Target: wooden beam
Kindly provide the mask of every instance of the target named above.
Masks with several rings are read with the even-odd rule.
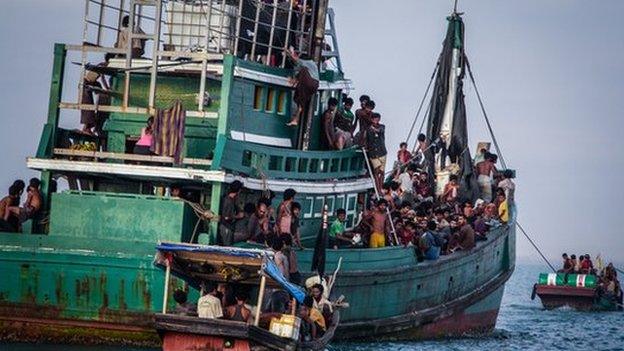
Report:
[[[67,109],[83,110],[92,111],[115,112],[123,113],[146,114],[153,114],[154,111],[150,111],[148,108],[138,107],[128,107],[109,105],[93,105],[76,103],[62,102],[58,104],[60,108]],[[202,111],[196,111],[186,110],[186,117],[211,118],[215,119],[218,118],[218,113],[214,112]]]
[[[110,159],[134,161],[162,163],[173,163],[174,161],[173,157],[165,156],[160,156],[144,155],[120,153],[79,150],[55,148],[53,153],[56,155],[72,156],[81,157],[86,157],[100,159]],[[194,165],[199,165],[210,166],[213,162],[207,159],[187,158],[183,158],[183,164]]]

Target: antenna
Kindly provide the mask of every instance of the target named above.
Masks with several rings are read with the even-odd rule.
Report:
[[[453,13],[456,14],[457,12],[457,8],[458,0],[454,0],[454,6]]]

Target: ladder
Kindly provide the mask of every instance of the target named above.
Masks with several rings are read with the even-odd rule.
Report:
[[[161,26],[162,0],[131,0],[130,5],[128,31],[128,41],[126,51],[126,68],[124,89],[123,102],[123,106],[127,107],[128,103],[130,83],[130,79],[132,60],[132,44],[134,39],[145,40],[152,40],[153,45],[152,50],[152,65],[150,71],[150,78],[149,97],[148,110],[151,115],[154,112],[155,106],[156,82],[158,70],[159,57],[158,53],[160,44]],[[150,34],[135,33],[135,15],[137,10],[137,6],[140,15],[143,6],[154,6],[155,10],[154,33]],[[140,25],[140,17],[139,22]]]
[[[340,56],[337,37],[336,33],[335,18],[335,14],[333,8],[329,8],[327,13],[329,21],[329,28],[325,28],[325,37],[329,36],[331,39],[332,45],[332,50],[323,50],[322,56],[326,59],[335,58],[336,60],[337,66],[340,72],[343,72]]]

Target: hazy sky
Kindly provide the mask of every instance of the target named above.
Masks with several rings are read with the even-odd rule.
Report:
[[[465,12],[466,48],[481,93],[508,166],[517,170],[517,199],[520,213],[519,220],[557,265],[560,252],[601,254],[615,260],[624,250],[620,204],[624,197],[621,179],[624,168],[624,160],[621,136],[624,131],[624,42],[621,15],[624,11],[624,2],[615,0],[588,1],[572,0],[460,1],[459,10]],[[355,83],[354,97],[366,92],[374,98],[388,130],[388,146],[392,151],[405,137],[439,54],[452,1],[430,0],[381,1],[377,0],[330,0],[336,12],[337,28],[344,70]],[[84,2],[79,0],[4,0],[0,18],[0,77],[2,116],[0,124],[0,190],[3,194],[14,179],[34,176],[25,166],[25,158],[35,152],[46,116],[54,42],[76,43],[80,41]],[[489,140],[472,85],[465,86],[472,150],[478,140]],[[535,258],[535,252],[518,232],[518,256]],[[75,114],[64,125],[79,125]]]

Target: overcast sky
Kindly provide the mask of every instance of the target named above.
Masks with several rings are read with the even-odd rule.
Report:
[[[541,246],[548,257],[557,261],[561,252],[598,254],[614,259],[624,251],[624,233],[620,219],[624,190],[621,184],[624,162],[621,136],[624,131],[624,42],[621,15],[624,11],[624,1],[611,0],[591,1],[570,0],[460,1],[459,10],[465,12],[466,48],[481,93],[508,166],[517,170],[519,220]],[[337,28],[344,69],[355,85],[354,98],[365,92],[372,96],[388,130],[387,142],[393,156],[396,145],[405,138],[440,51],[452,1],[432,0],[379,1],[375,0],[330,0],[336,12]],[[83,0],[4,0],[0,18],[0,78],[2,115],[0,125],[0,190],[3,194],[14,178],[27,178],[36,174],[26,169],[25,158],[35,152],[46,116],[54,42],[78,43],[81,37]],[[465,86],[472,150],[478,141],[489,139],[472,85]],[[526,258],[537,256],[526,240],[518,233],[518,256]],[[78,126],[77,116],[63,124]]]

